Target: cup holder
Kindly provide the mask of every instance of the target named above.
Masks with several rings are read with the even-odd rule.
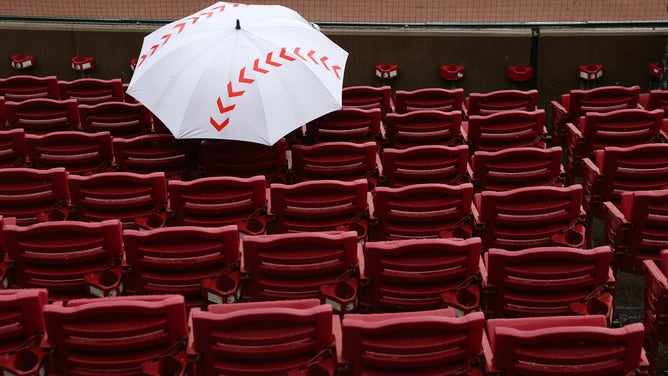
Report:
[[[593,315],[603,315],[607,316],[609,310],[607,305],[599,299],[591,299],[587,301],[586,306],[586,310],[588,314]]]
[[[355,293],[355,288],[349,284],[345,282],[340,282],[335,286],[334,293],[335,295],[342,300],[348,300],[354,297]]]
[[[98,281],[101,286],[106,287],[112,287],[116,285],[120,281],[120,277],[110,269],[105,269],[98,274]]]
[[[170,356],[171,357],[166,357],[160,360],[158,367],[158,372],[160,376],[177,376],[183,374],[184,366],[179,360],[174,357]]]
[[[459,289],[456,294],[456,299],[459,304],[463,307],[472,309],[478,305],[478,298],[475,293],[468,289]]]
[[[245,222],[245,226],[248,233],[255,235],[264,233],[265,227],[264,223],[259,220],[255,218],[252,218]]]
[[[13,361],[13,365],[14,369],[24,372],[28,372],[32,370],[36,370],[40,365],[40,357],[31,350],[24,349],[18,351],[15,355]]]

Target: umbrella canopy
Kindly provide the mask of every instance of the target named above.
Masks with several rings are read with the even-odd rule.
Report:
[[[219,2],[199,12],[164,26],[145,37],[135,70],[127,92],[155,114],[177,138],[230,139],[271,145],[293,130],[311,120],[342,107],[341,94],[344,69],[348,54],[297,13],[286,7],[274,5],[248,5],[233,3]]]

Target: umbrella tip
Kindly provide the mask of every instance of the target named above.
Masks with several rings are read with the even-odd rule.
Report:
[[[240,27],[240,22],[238,18],[236,21],[236,25],[235,29],[238,30],[242,27]]]

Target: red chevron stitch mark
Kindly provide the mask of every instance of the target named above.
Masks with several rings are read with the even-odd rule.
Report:
[[[317,60],[312,56],[314,55],[316,51],[315,50],[311,50],[307,55],[317,66],[318,64]]]
[[[196,16],[192,17],[189,17],[185,19],[188,20],[192,20],[191,24],[194,24],[198,22],[196,21],[198,21],[200,17]]]
[[[212,12],[205,12],[198,14],[201,16],[206,16],[206,18],[210,18],[212,17],[214,13]]]
[[[325,68],[325,69],[329,71],[331,69],[327,66],[326,61],[330,59],[326,56],[322,56],[324,57],[320,58],[320,61]]]
[[[332,66],[332,70],[333,69],[335,74],[338,79],[342,79],[341,78],[338,72],[338,71],[342,69],[340,66],[336,65],[337,66]]]
[[[223,130],[229,123],[230,120],[231,119],[227,118],[221,123],[217,123],[215,119],[212,117],[210,117],[210,124],[219,132]]]
[[[148,56],[144,54],[139,57],[138,62],[136,66],[137,67],[139,67],[144,61],[147,57]]]
[[[245,77],[245,71],[246,67],[244,67],[240,70],[238,82],[243,83],[250,84],[252,83],[256,80]]]
[[[150,50],[151,50],[150,54],[147,56],[152,56],[158,48],[160,46],[156,44],[156,45],[151,46]]]
[[[301,47],[296,47],[294,51],[293,50],[293,54],[300,58],[301,59],[305,61],[307,61],[307,59],[301,55],[299,54],[300,48]]]
[[[164,35],[160,38],[164,40],[162,44],[163,45],[165,45],[169,40],[172,34],[170,33]]]
[[[294,61],[296,59],[286,54],[286,49],[287,48],[283,47],[280,52],[279,57],[280,57],[286,60],[290,61]]]
[[[222,114],[230,111],[234,109],[236,105],[234,104],[229,105],[231,106],[224,106],[220,97],[218,97],[217,102],[218,110],[219,108],[219,113]]]
[[[269,52],[266,57],[265,62],[269,65],[271,65],[275,67],[279,67],[283,65],[281,64],[271,60],[273,53],[274,52]]]
[[[179,28],[178,33],[181,33],[184,29],[186,25],[186,23],[182,22],[173,26],[174,29]]]
[[[244,90],[236,91],[233,90],[232,86],[232,82],[228,82],[227,88],[228,92],[228,95],[230,98],[240,96],[244,94],[245,92]]]
[[[254,63],[253,70],[259,73],[265,74],[269,72],[268,70],[264,69],[259,67],[259,59],[255,59]]]

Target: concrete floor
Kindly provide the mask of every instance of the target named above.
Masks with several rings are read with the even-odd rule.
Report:
[[[641,275],[636,275],[627,273],[619,272],[616,277],[615,311],[615,315],[620,325],[625,325],[637,322],[643,322],[643,309],[644,277]],[[662,344],[659,349],[659,360],[658,375],[668,376],[668,345]],[[593,224],[593,246],[605,245],[604,231],[604,225],[603,221],[596,219]]]

